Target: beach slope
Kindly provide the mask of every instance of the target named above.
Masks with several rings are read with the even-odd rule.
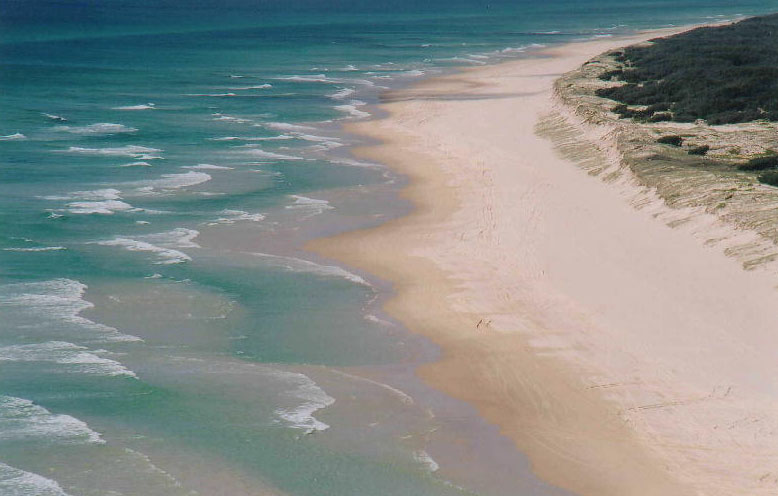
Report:
[[[553,81],[601,52],[658,36],[654,31],[626,39],[603,39],[551,48],[527,58],[438,77],[385,96],[386,118],[354,124],[350,130],[380,142],[355,151],[362,157],[382,162],[410,179],[402,194],[416,206],[411,214],[378,227],[311,242],[311,249],[389,280],[397,291],[385,308],[413,331],[429,337],[442,348],[441,360],[422,367],[417,373],[434,387],[472,404],[528,455],[538,476],[581,495],[767,495],[778,491],[778,434],[775,344],[778,319],[774,278],[766,272],[746,272],[736,261],[682,228],[671,228],[656,215],[658,207],[637,210],[630,199],[647,194],[622,171],[620,181],[602,181],[562,156],[552,141],[535,133],[539,123],[565,111],[554,97]],[[602,149],[596,151],[603,160],[619,160],[607,151],[607,136],[601,136]]]

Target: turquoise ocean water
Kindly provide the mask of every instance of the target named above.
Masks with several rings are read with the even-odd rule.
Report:
[[[776,2],[701,0],[395,1],[242,1],[6,0],[0,4],[0,496],[101,496],[224,495],[363,496],[564,494],[534,479],[523,456],[467,406],[428,389],[413,377],[413,367],[436,356],[436,348],[381,314],[380,302],[389,291],[385,284],[300,250],[307,239],[379,223],[408,210],[394,195],[402,181],[380,165],[354,160],[347,151],[358,139],[339,130],[344,121],[367,118],[381,91],[460,66],[479,65],[522,56],[534,47],[770,11]]]

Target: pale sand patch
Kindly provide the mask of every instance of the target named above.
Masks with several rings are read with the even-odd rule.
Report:
[[[421,377],[440,390],[474,404],[486,419],[498,425],[530,458],[536,473],[550,482],[583,495],[593,496],[766,495],[778,492],[778,387],[776,279],[767,272],[744,272],[738,263],[681,228],[669,228],[652,209],[635,210],[628,200],[641,192],[626,179],[611,184],[589,175],[556,153],[551,142],[533,133],[538,121],[556,108],[551,89],[554,79],[603,51],[656,36],[655,32],[627,39],[577,43],[545,51],[543,58],[518,60],[427,80],[413,88],[388,95],[388,118],[351,125],[352,131],[381,140],[381,144],[357,150],[360,157],[382,162],[411,178],[403,194],[417,206],[412,214],[379,227],[315,241],[310,248],[392,281],[397,293],[385,306],[389,313],[442,346],[443,358],[418,370]]]

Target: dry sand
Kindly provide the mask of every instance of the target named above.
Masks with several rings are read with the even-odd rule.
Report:
[[[417,206],[412,214],[376,228],[315,241],[311,249],[392,281],[396,292],[385,309],[415,331],[441,345],[442,359],[417,371],[432,386],[473,404],[529,457],[539,477],[585,496],[778,495],[778,323],[776,279],[767,272],[745,272],[738,263],[681,228],[671,228],[655,216],[656,209],[636,210],[628,201],[638,190],[628,181],[604,182],[557,155],[551,142],[533,132],[540,118],[560,108],[551,91],[555,79],[605,50],[656,36],[656,32],[627,39],[609,39],[567,45],[545,51],[542,56],[477,68],[428,80],[412,88],[387,95],[388,118],[355,124],[350,130],[382,142],[356,151],[360,156],[382,162],[411,179],[403,194]]]

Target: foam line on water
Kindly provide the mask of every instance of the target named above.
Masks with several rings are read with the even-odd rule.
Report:
[[[333,208],[327,200],[316,199],[300,195],[290,195],[290,198],[294,200],[293,204],[285,206],[285,209],[294,210],[301,210],[305,212],[304,219],[320,214]]]
[[[199,164],[191,166],[182,166],[181,169],[198,170],[231,170],[235,169],[231,167],[202,163],[204,164]]]
[[[69,496],[60,486],[57,482],[34,473],[24,471],[7,465],[0,462],[0,493],[4,496]]]
[[[439,466],[437,462],[424,450],[417,450],[413,452],[413,456],[416,461],[424,466],[429,472],[433,473],[439,470]]]
[[[128,157],[140,160],[152,160],[162,158],[154,154],[164,151],[157,148],[135,145],[127,145],[120,147],[112,147],[98,148],[80,147],[72,146],[64,150],[58,150],[59,152],[93,156],[101,156]]]
[[[219,113],[213,113],[211,120],[225,122],[242,124],[247,123],[253,122],[249,119],[232,116],[227,115]]]
[[[256,126],[263,127],[270,129],[281,131],[308,131],[316,129],[314,127],[302,125],[283,122],[265,122],[260,124],[256,124]]]
[[[256,145],[247,145],[240,150],[239,153],[248,155],[256,158],[272,160],[293,161],[304,160],[304,157],[269,152],[256,147]]]
[[[283,135],[268,137],[244,137],[232,136],[218,137],[208,138],[209,141],[277,141],[293,139],[296,137],[294,135]]]
[[[134,193],[144,195],[153,195],[188,187],[198,185],[211,180],[213,177],[206,173],[194,170],[191,170],[183,173],[163,174],[159,178],[125,183],[128,186],[136,188]]]
[[[62,246],[46,246],[44,247],[20,247],[4,248],[3,251],[16,252],[39,252],[60,251],[68,249]]]
[[[41,343],[17,345],[12,345],[0,347],[0,362],[30,362],[51,363],[64,366],[61,371],[103,376],[125,376],[137,379],[136,374],[118,362],[98,355],[97,352],[86,347],[63,341],[50,341]]]
[[[178,264],[191,261],[191,257],[178,249],[183,248],[200,248],[198,244],[193,241],[200,233],[196,230],[184,228],[177,228],[167,232],[144,235],[133,238],[119,236],[109,240],[98,241],[93,243],[101,246],[120,247],[133,252],[147,252],[155,255],[157,259],[153,264],[164,265]]]
[[[308,434],[318,431],[324,431],[331,426],[314,418],[314,413],[335,403],[335,399],[330,396],[311,379],[303,374],[284,371],[276,371],[275,375],[288,383],[292,388],[286,392],[283,396],[298,401],[302,399],[302,403],[290,408],[278,408],[275,412],[278,417],[287,423],[290,427],[303,430]]]
[[[48,113],[42,113],[40,114],[44,116],[51,120],[58,122],[65,122],[68,120],[64,117]]]
[[[240,91],[258,89],[269,89],[273,87],[272,84],[265,83],[265,84],[236,87],[228,87],[227,89],[229,90]]]
[[[111,109],[116,110],[127,111],[148,110],[155,109],[155,103],[147,103],[145,104],[131,105],[114,107]]]
[[[64,442],[70,444],[94,443],[101,444],[105,442],[98,433],[89,428],[86,423],[69,415],[55,414],[29,400],[15,397],[0,395],[0,443],[9,441],[34,440]]]
[[[348,271],[342,267],[319,264],[314,262],[298,258],[261,253],[250,253],[254,256],[261,258],[270,266],[284,269],[292,272],[312,274],[325,277],[332,277],[345,279],[353,283],[366,286],[371,287],[370,283],[358,275]]]
[[[267,217],[260,213],[250,213],[245,211],[239,210],[225,209],[220,212],[221,216],[215,220],[207,224],[210,225],[216,225],[225,224],[230,225],[242,221],[261,222]]]
[[[66,205],[64,210],[72,214],[94,214],[111,215],[118,211],[135,212],[142,211],[142,209],[137,208],[123,201],[119,190],[112,188],[104,188],[102,189],[83,191],[75,191],[63,196],[47,196],[42,198],[49,200],[71,200]]]
[[[22,314],[29,323],[36,328],[54,328],[60,333],[64,332],[63,325],[71,326],[79,331],[86,331],[86,337],[100,341],[140,341],[138,337],[122,333],[115,328],[98,323],[81,316],[82,312],[95,306],[83,298],[88,287],[79,281],[62,278],[47,281],[9,284],[0,286],[0,310],[6,309],[13,310],[15,314]]]
[[[126,133],[133,133],[139,131],[135,128],[126,126],[121,124],[109,123],[97,123],[84,126],[71,126],[63,125],[54,127],[53,130],[59,132],[66,132],[72,134],[87,136],[93,136],[108,135]]]

